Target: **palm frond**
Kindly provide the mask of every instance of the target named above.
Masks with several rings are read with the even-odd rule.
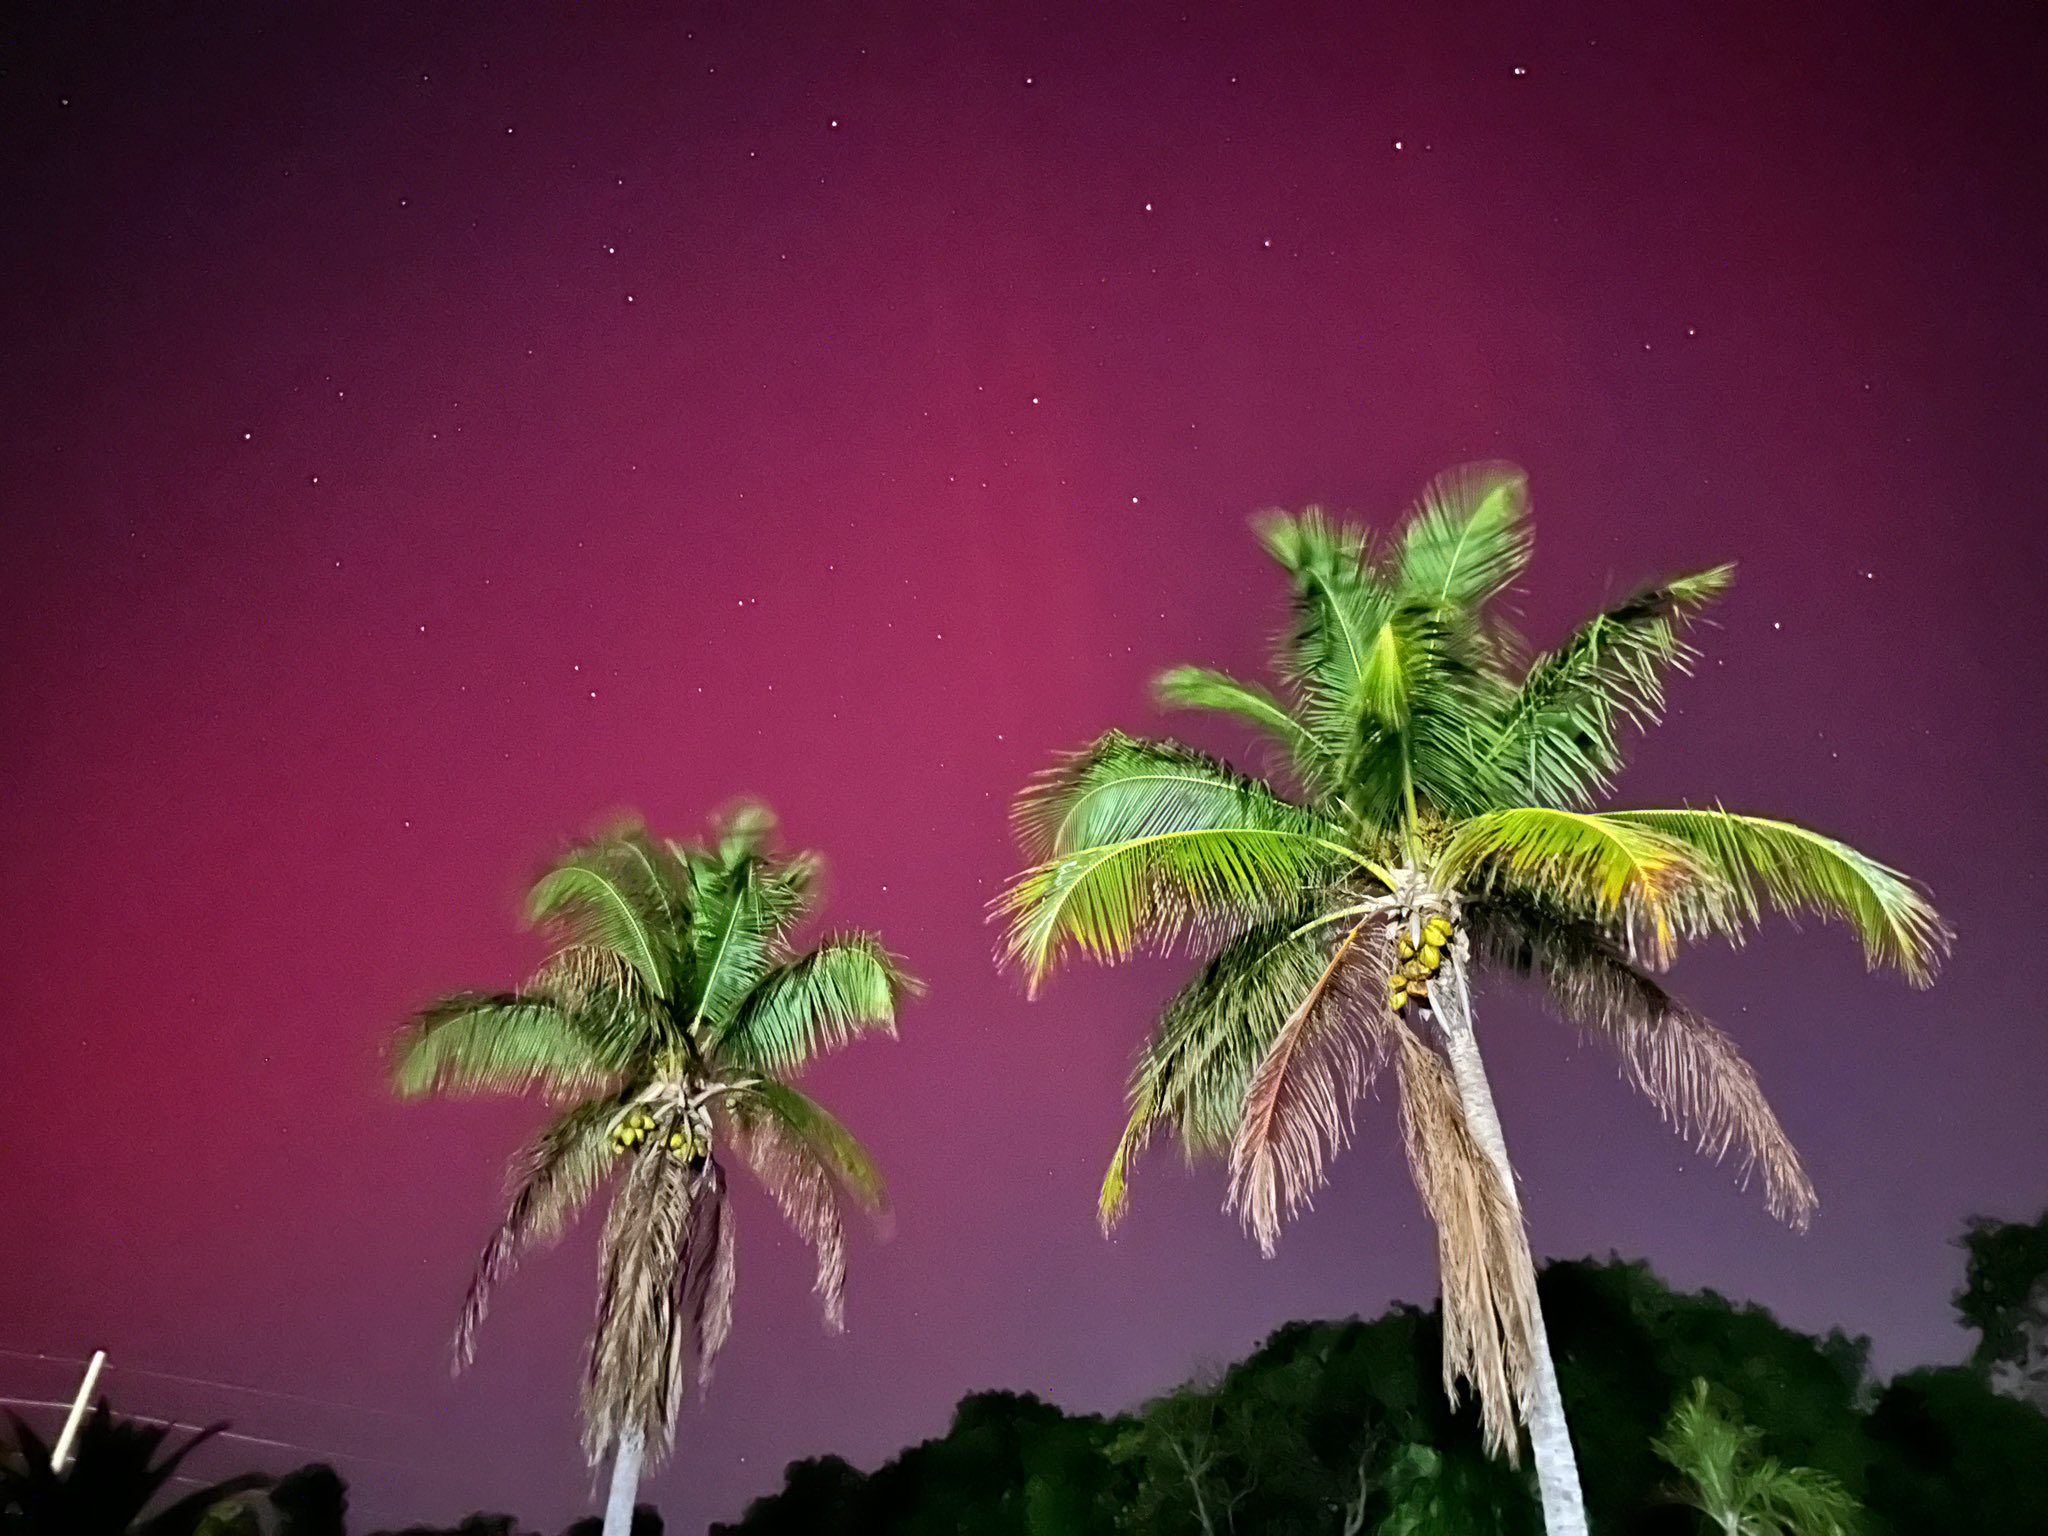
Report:
[[[764,801],[741,799],[721,809],[712,819],[718,861],[729,869],[745,858],[757,858],[765,855],[779,827],[779,821],[774,811]]]
[[[773,1114],[735,1117],[733,1138],[736,1148],[801,1239],[815,1250],[817,1270],[813,1289],[820,1299],[828,1331],[838,1333],[844,1330],[844,1294],[847,1270],[845,1234],[835,1179],[810,1142]]]
[[[1710,872],[1733,898],[1706,914],[1716,930],[1738,936],[1744,923],[1754,924],[1766,906],[1790,916],[1812,914],[1845,922],[1856,933],[1871,967],[1893,966],[1915,985],[1928,986],[1953,943],[1953,934],[1921,890],[1907,876],[1834,839],[1787,822],[1740,815],[1714,807],[1607,812],[1608,822],[1647,831],[1681,848]]]
[[[1657,829],[1611,815],[1522,806],[1473,816],[1459,826],[1437,860],[1437,879],[1447,887],[1483,891],[1511,883],[1575,910],[1588,911],[1652,945],[1657,963],[1667,963],[1674,950],[1681,917],[1713,910],[1722,893],[1720,883],[1687,845]]]
[[[1689,622],[1730,585],[1735,567],[1725,564],[1644,589],[1581,626],[1561,646],[1535,659],[1505,708],[1482,757],[1503,781],[1502,795],[1537,804],[1579,808],[1610,787],[1623,761],[1619,735],[1624,726],[1643,731],[1662,718],[1667,675],[1688,670],[1696,654],[1682,637]]]
[[[553,1003],[588,1041],[594,1058],[622,1071],[638,1055],[668,1042],[675,1032],[667,1002],[651,990],[639,970],[610,946],[578,943],[554,951],[528,981],[521,996]]]
[[[872,933],[850,933],[826,939],[807,953],[768,971],[750,991],[712,1048],[714,1057],[738,1070],[784,1075],[796,1071],[814,1057],[868,1033],[895,1034],[896,1011],[903,1000],[922,989]]]
[[[1302,706],[1298,719],[1307,727],[1325,757],[1341,763],[1354,748],[1362,704],[1361,692],[1372,641],[1397,602],[1393,591],[1372,564],[1367,534],[1357,527],[1332,523],[1320,508],[1311,507],[1298,514],[1268,512],[1254,520],[1254,530],[1264,548],[1290,577],[1292,619],[1275,652],[1277,670],[1298,691]]]
[[[1160,673],[1153,683],[1154,699],[1162,708],[1197,709],[1226,714],[1259,730],[1270,742],[1284,753],[1304,787],[1325,794],[1335,787],[1332,778],[1333,765],[1319,741],[1293,714],[1282,700],[1263,687],[1236,679],[1222,672],[1196,666],[1180,666]]]
[[[1401,533],[1397,560],[1402,594],[1453,610],[1475,610],[1509,587],[1526,570],[1532,547],[1526,476],[1513,465],[1480,462],[1455,468],[1435,478],[1423,493]]]
[[[632,876],[640,868],[637,855],[627,864],[617,843],[603,840],[574,848],[560,858],[531,888],[525,905],[528,922],[552,926],[570,943],[610,947],[632,965],[652,991],[665,993],[671,967],[655,915],[648,910],[649,892]]]
[[[1343,936],[1324,969],[1279,1030],[1251,1078],[1230,1156],[1229,1206],[1238,1211],[1268,1257],[1273,1253],[1282,1219],[1293,1215],[1323,1182],[1325,1165],[1348,1140],[1354,1104],[1369,1088],[1387,1053],[1389,1026],[1386,992],[1394,950],[1388,927],[1378,913],[1368,913]]]
[[[482,1252],[466,1295],[452,1347],[453,1369],[458,1372],[474,1362],[476,1335],[487,1315],[493,1291],[527,1252],[554,1244],[610,1171],[612,1154],[607,1131],[618,1107],[612,1098],[585,1101],[555,1118],[514,1160],[508,1172],[510,1200],[505,1218]]]
[[[752,1085],[729,1100],[736,1120],[757,1127],[764,1117],[778,1122],[782,1130],[799,1141],[857,1204],[875,1216],[885,1213],[889,1205],[885,1179],[869,1153],[845,1126],[818,1103],[793,1086],[770,1079]]]
[[[996,899],[995,912],[1009,923],[1001,960],[1022,970],[1034,991],[1069,946],[1103,960],[1117,960],[1142,943],[1170,946],[1191,931],[1227,933],[1299,903],[1301,892],[1365,861],[1336,839],[1327,823],[1215,760],[1176,744],[1145,742],[1114,732],[1040,779],[1021,799],[1016,814],[1020,842],[1041,859]]]
[[[1188,1158],[1225,1153],[1234,1141],[1251,1078],[1295,1006],[1313,989],[1329,958],[1327,935],[1310,927],[1317,913],[1299,908],[1258,926],[1223,946],[1169,1002],[1134,1064],[1129,1087],[1129,1117],[1103,1184],[1098,1213],[1107,1232],[1126,1209],[1129,1169],[1159,1123],[1168,1124]]]
[[[694,1354],[701,1374],[708,1369],[707,1346],[714,1352],[729,1319],[731,1255],[725,1239],[725,1186],[714,1159],[696,1173],[684,1162],[651,1147],[634,1157],[609,1213],[600,1248],[601,1284],[583,1392],[585,1451],[593,1465],[628,1431],[643,1434],[651,1457],[657,1459],[669,1449],[684,1390],[687,1360]]]
[[[1846,1536],[1856,1528],[1860,1507],[1841,1483],[1814,1468],[1790,1467],[1761,1452],[1761,1434],[1721,1402],[1704,1379],[1698,1379],[1674,1407],[1662,1434],[1652,1442],[1652,1450],[1684,1478],[1676,1500],[1698,1510],[1719,1528],[1752,1536]]]
[[[517,1094],[539,1089],[554,1097],[572,1096],[608,1086],[620,1068],[619,1058],[600,1054],[600,1047],[552,1000],[516,994],[456,993],[418,1010],[396,1033],[392,1050],[392,1085],[401,1098],[428,1095]]]
[[[1519,1451],[1519,1419],[1525,1415],[1530,1389],[1536,1309],[1535,1281],[1515,1204],[1466,1121],[1448,1065],[1397,1016],[1393,1017],[1395,1056],[1399,1073],[1404,1144],[1411,1174],[1437,1233],[1441,1277],[1445,1388],[1455,1398],[1461,1378],[1477,1396],[1488,1450],[1515,1462]]]
[[[729,1028],[750,994],[786,955],[785,933],[802,916],[803,900],[775,870],[747,857],[699,892],[698,923],[692,934],[692,965],[687,989],[692,995],[688,1030],[694,1038],[702,1031],[714,1037]]]
[[[713,1159],[707,1162],[691,1210],[691,1226],[686,1240],[683,1267],[678,1283],[682,1314],[690,1323],[699,1391],[708,1388],[718,1356],[730,1334],[736,1285],[736,1249],[733,1208],[726,1195],[722,1166]]]
[[[1811,1181],[1750,1066],[1730,1038],[1670,995],[1659,982],[1631,962],[1599,925],[1512,889],[1467,907],[1467,929],[1480,965],[1533,976],[1545,984],[1554,1009],[1566,1020],[1609,1043],[1618,1053],[1624,1077],[1656,1106],[1664,1121],[1717,1163],[1733,1153],[1740,1184],[1760,1174],[1771,1215],[1803,1231],[1818,1203]]]
[[[1159,1106],[1153,1085],[1140,1081],[1134,1083],[1128,1095],[1126,1122],[1103,1178],[1098,1195],[1098,1221],[1105,1236],[1110,1235],[1127,1210],[1129,1201],[1129,1181],[1133,1165],[1149,1144],[1159,1119]]]

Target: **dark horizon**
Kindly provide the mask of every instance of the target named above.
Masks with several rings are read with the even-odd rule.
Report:
[[[1718,799],[1832,831],[1925,881],[1961,942],[1932,992],[1866,973],[1847,934],[1773,925],[1742,952],[1688,955],[1674,984],[1743,1045],[1821,1191],[1813,1231],[1786,1233],[1527,997],[1496,995],[1480,1019],[1539,1255],[1640,1255],[1674,1283],[1765,1303],[1793,1327],[1868,1333],[1879,1370],[1961,1357],[1954,1236],[1972,1213],[2031,1219],[2048,1199],[2044,950],[2029,930],[2048,847],[2038,594],[2048,465],[2048,177],[2038,9],[1684,8],[1596,5],[1549,17],[1481,3],[1402,17],[1351,6],[793,6],[551,10],[28,7],[0,46],[5,375],[0,908],[14,929],[5,964],[0,1396],[61,1397],[76,1376],[5,1352],[83,1357],[350,1406],[239,1396],[131,1374],[119,1405],[336,1453],[365,1528],[503,1507],[548,1530],[589,1509],[574,1403],[594,1275],[588,1232],[526,1265],[501,1293],[473,1374],[448,1381],[445,1340],[530,1108],[390,1101],[381,1052],[406,1011],[449,988],[513,984],[539,955],[515,898],[559,844],[625,806],[681,837],[738,794],[759,794],[831,865],[824,923],[877,928],[931,985],[896,1043],[835,1057],[812,1080],[892,1176],[894,1235],[855,1241],[844,1339],[818,1329],[806,1255],[746,1196],[734,1340],[647,1496],[682,1530],[734,1515],[794,1457],[834,1450],[866,1465],[940,1428],[962,1392],[1010,1386],[1088,1410],[1126,1406],[1297,1317],[1345,1316],[1434,1295],[1434,1248],[1382,1094],[1322,1197],[1267,1264],[1222,1209],[1223,1177],[1155,1146],[1112,1241],[1094,1223],[1129,1058],[1177,967],[1070,968],[1036,1004],[994,971],[984,905],[1014,868],[1007,806],[1031,774],[1107,727],[1177,735],[1256,767],[1242,738],[1152,709],[1148,678],[1179,661],[1258,672],[1285,596],[1245,526],[1258,508],[1324,502],[1385,528],[1437,470],[1487,457],[1528,468],[1538,536],[1523,625],[1539,644],[1637,581],[1735,558],[1742,570],[1663,729],[1636,749],[1624,803]]]

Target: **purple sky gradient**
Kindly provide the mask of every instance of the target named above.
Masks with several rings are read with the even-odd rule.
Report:
[[[1742,954],[1689,958],[1677,984],[1747,1047],[1822,1189],[1814,1231],[1793,1237],[1662,1129],[1603,1059],[1510,992],[1481,1015],[1540,1252],[1646,1255],[1671,1277],[1870,1334],[1882,1368],[1955,1357],[1953,1232],[1971,1211],[2030,1217],[2048,1196],[2041,585],[2048,420],[2048,35],[2037,7],[1796,6],[896,5],[25,7],[0,43],[0,610],[0,914],[0,1349],[80,1354],[354,1405],[246,1397],[115,1371],[120,1403],[345,1454],[364,1527],[503,1506],[550,1530],[585,1505],[573,1396],[594,1277],[586,1234],[503,1291],[473,1376],[447,1380],[443,1344],[528,1106],[391,1104],[379,1052],[397,1019],[438,990],[513,982],[535,958],[515,897],[558,840],[623,805],[681,836],[736,792],[760,793],[833,862],[829,920],[877,926],[932,984],[897,1043],[849,1051],[813,1079],[893,1173],[894,1237],[856,1246],[846,1338],[817,1330],[803,1257],[758,1198],[743,1204],[739,1322],[710,1397],[651,1490],[680,1530],[734,1514],[794,1456],[837,1450],[865,1463],[940,1428],[960,1392],[1009,1385],[1090,1409],[1122,1406],[1291,1319],[1429,1296],[1434,1252],[1380,1101],[1315,1212],[1266,1264],[1220,1211],[1221,1179],[1154,1152],[1114,1243],[1093,1226],[1127,1058],[1176,969],[1075,970],[1034,1006],[992,971],[983,907],[1011,867],[1005,807],[1029,772],[1108,725],[1161,732],[1144,684],[1170,662],[1257,668],[1283,596],[1244,527],[1253,509],[1322,500],[1386,523],[1446,464],[1510,456],[1531,470],[1539,544],[1524,621],[1539,642],[1638,578],[1739,558],[1710,658],[1624,787],[1635,804],[1710,797],[1819,824],[1926,879],[1963,940],[1938,990],[1867,977],[1844,936],[1773,929]],[[0,1355],[0,1396],[60,1395],[67,1371]]]

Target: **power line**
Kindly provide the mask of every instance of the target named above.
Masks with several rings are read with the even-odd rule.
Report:
[[[215,1438],[253,1445],[290,1451],[317,1459],[353,1462],[414,1474],[424,1471],[420,1467],[354,1453],[332,1451],[288,1441],[223,1429],[215,1429]],[[146,1414],[123,1411],[119,1417],[195,1433],[214,1427]],[[68,1410],[69,1402],[0,1396],[0,1405],[22,1408]]]
[[[198,1377],[122,1364],[118,1365],[110,1361],[105,1369],[110,1373],[185,1384],[246,1395],[393,1419],[418,1421],[411,1416],[390,1410]],[[0,1348],[0,1356],[78,1368],[87,1364],[84,1358]]]

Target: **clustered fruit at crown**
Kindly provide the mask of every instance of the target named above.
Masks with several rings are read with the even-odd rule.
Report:
[[[681,1161],[695,1161],[704,1153],[698,1139],[687,1124],[674,1125],[662,1133],[653,1114],[644,1109],[633,1109],[622,1118],[611,1135],[615,1150],[622,1153],[630,1151],[652,1139]]]
[[[1398,966],[1389,980],[1389,1007],[1397,1012],[1412,1000],[1419,1005],[1427,1003],[1429,984],[1441,967],[1443,951],[1450,945],[1454,932],[1452,922],[1440,913],[1433,913],[1423,922],[1418,936],[1411,925],[1405,924],[1400,928],[1397,939]]]

